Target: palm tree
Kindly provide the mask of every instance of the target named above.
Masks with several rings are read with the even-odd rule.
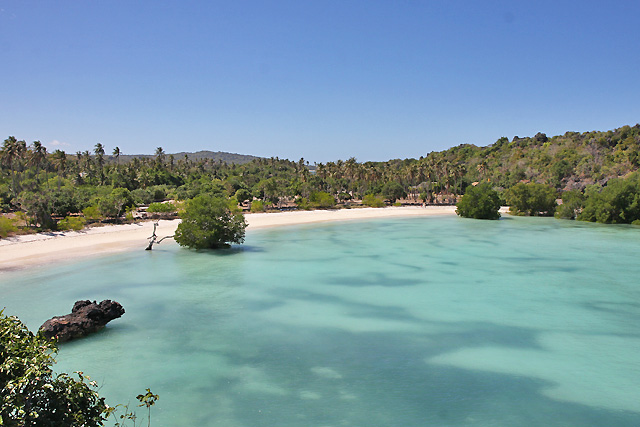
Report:
[[[58,178],[57,183],[58,181],[58,191],[61,186],[61,178],[63,178],[66,170],[66,163],[67,159],[66,154],[63,150],[58,149],[53,152],[52,157],[53,163],[56,167]]]
[[[100,185],[103,185],[104,181],[104,170],[103,172],[104,164],[104,157],[105,151],[103,146],[101,143],[97,143],[95,146],[94,152],[96,156],[96,160],[98,167],[98,174]]]
[[[15,137],[11,136],[4,141],[2,149],[0,149],[0,158],[1,164],[7,168],[11,176],[12,185],[11,190],[15,198],[20,191],[20,172],[22,172],[24,160],[27,150],[25,141],[17,141]]]
[[[121,154],[121,150],[116,146],[113,151],[113,156],[115,156],[117,164],[118,168],[119,166],[119,158]]]
[[[155,152],[156,160],[156,165],[160,168],[164,168],[165,158],[165,153],[162,147],[157,147]]]
[[[46,147],[43,146],[40,141],[34,141],[32,145],[31,155],[28,161],[30,165],[36,167],[36,183],[39,183],[39,175],[40,169],[45,162],[47,158],[47,152]]]

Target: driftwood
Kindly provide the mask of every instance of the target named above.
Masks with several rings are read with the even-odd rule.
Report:
[[[156,229],[160,223],[156,222],[154,224],[154,228],[152,236],[151,235],[148,239],[149,241],[149,245],[144,249],[147,250],[152,250],[153,245],[155,244],[159,244],[164,240],[168,238],[173,238],[174,236],[173,235],[169,236],[161,237],[163,238],[158,239],[158,236],[156,234]]]
[[[84,336],[97,331],[102,328],[111,320],[121,317],[125,311],[123,307],[117,302],[109,300],[103,300],[99,305],[96,301],[82,300],[75,303],[70,314],[54,317],[43,324],[40,329],[44,336],[49,339],[55,338],[61,342]]]

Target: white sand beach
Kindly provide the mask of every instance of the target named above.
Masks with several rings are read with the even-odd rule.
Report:
[[[153,233],[153,221],[148,221],[134,224],[114,225],[91,228],[77,232],[54,232],[10,237],[0,240],[0,272],[36,266],[54,262],[67,262],[87,257],[132,250],[142,250],[147,246],[148,238]],[[429,206],[427,207],[398,207],[279,212],[273,213],[253,213],[245,215],[248,225],[247,231],[261,228],[332,221],[342,221],[378,218],[421,216],[455,215],[455,206]],[[180,220],[160,220],[157,232],[158,237],[168,236],[173,234]]]

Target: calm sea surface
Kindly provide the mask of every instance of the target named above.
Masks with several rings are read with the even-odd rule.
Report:
[[[63,266],[0,275],[0,304],[34,330],[47,318],[69,312],[76,299],[116,299],[126,308],[126,314],[96,335],[60,346],[57,371],[82,370],[100,383],[109,404],[132,402],[148,386],[161,397],[152,412],[152,426],[503,426],[526,425],[563,426],[640,426],[640,227],[594,225],[550,219],[505,217],[499,221],[479,221],[445,217],[338,223],[249,231],[245,245],[223,252],[192,252],[164,242],[150,253],[142,250]]]

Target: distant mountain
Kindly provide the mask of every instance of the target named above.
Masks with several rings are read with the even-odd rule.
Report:
[[[220,161],[228,163],[243,164],[248,163],[255,159],[259,159],[260,157],[249,155],[217,151],[217,152],[202,150],[203,151],[191,152],[165,153],[166,157],[173,155],[176,161],[184,159],[185,155],[188,156],[189,160],[194,161],[209,159],[215,161]],[[120,155],[120,161],[125,163],[135,158],[154,158],[156,155],[142,154],[138,154],[134,155]],[[115,160],[115,156],[107,156],[109,160]]]

